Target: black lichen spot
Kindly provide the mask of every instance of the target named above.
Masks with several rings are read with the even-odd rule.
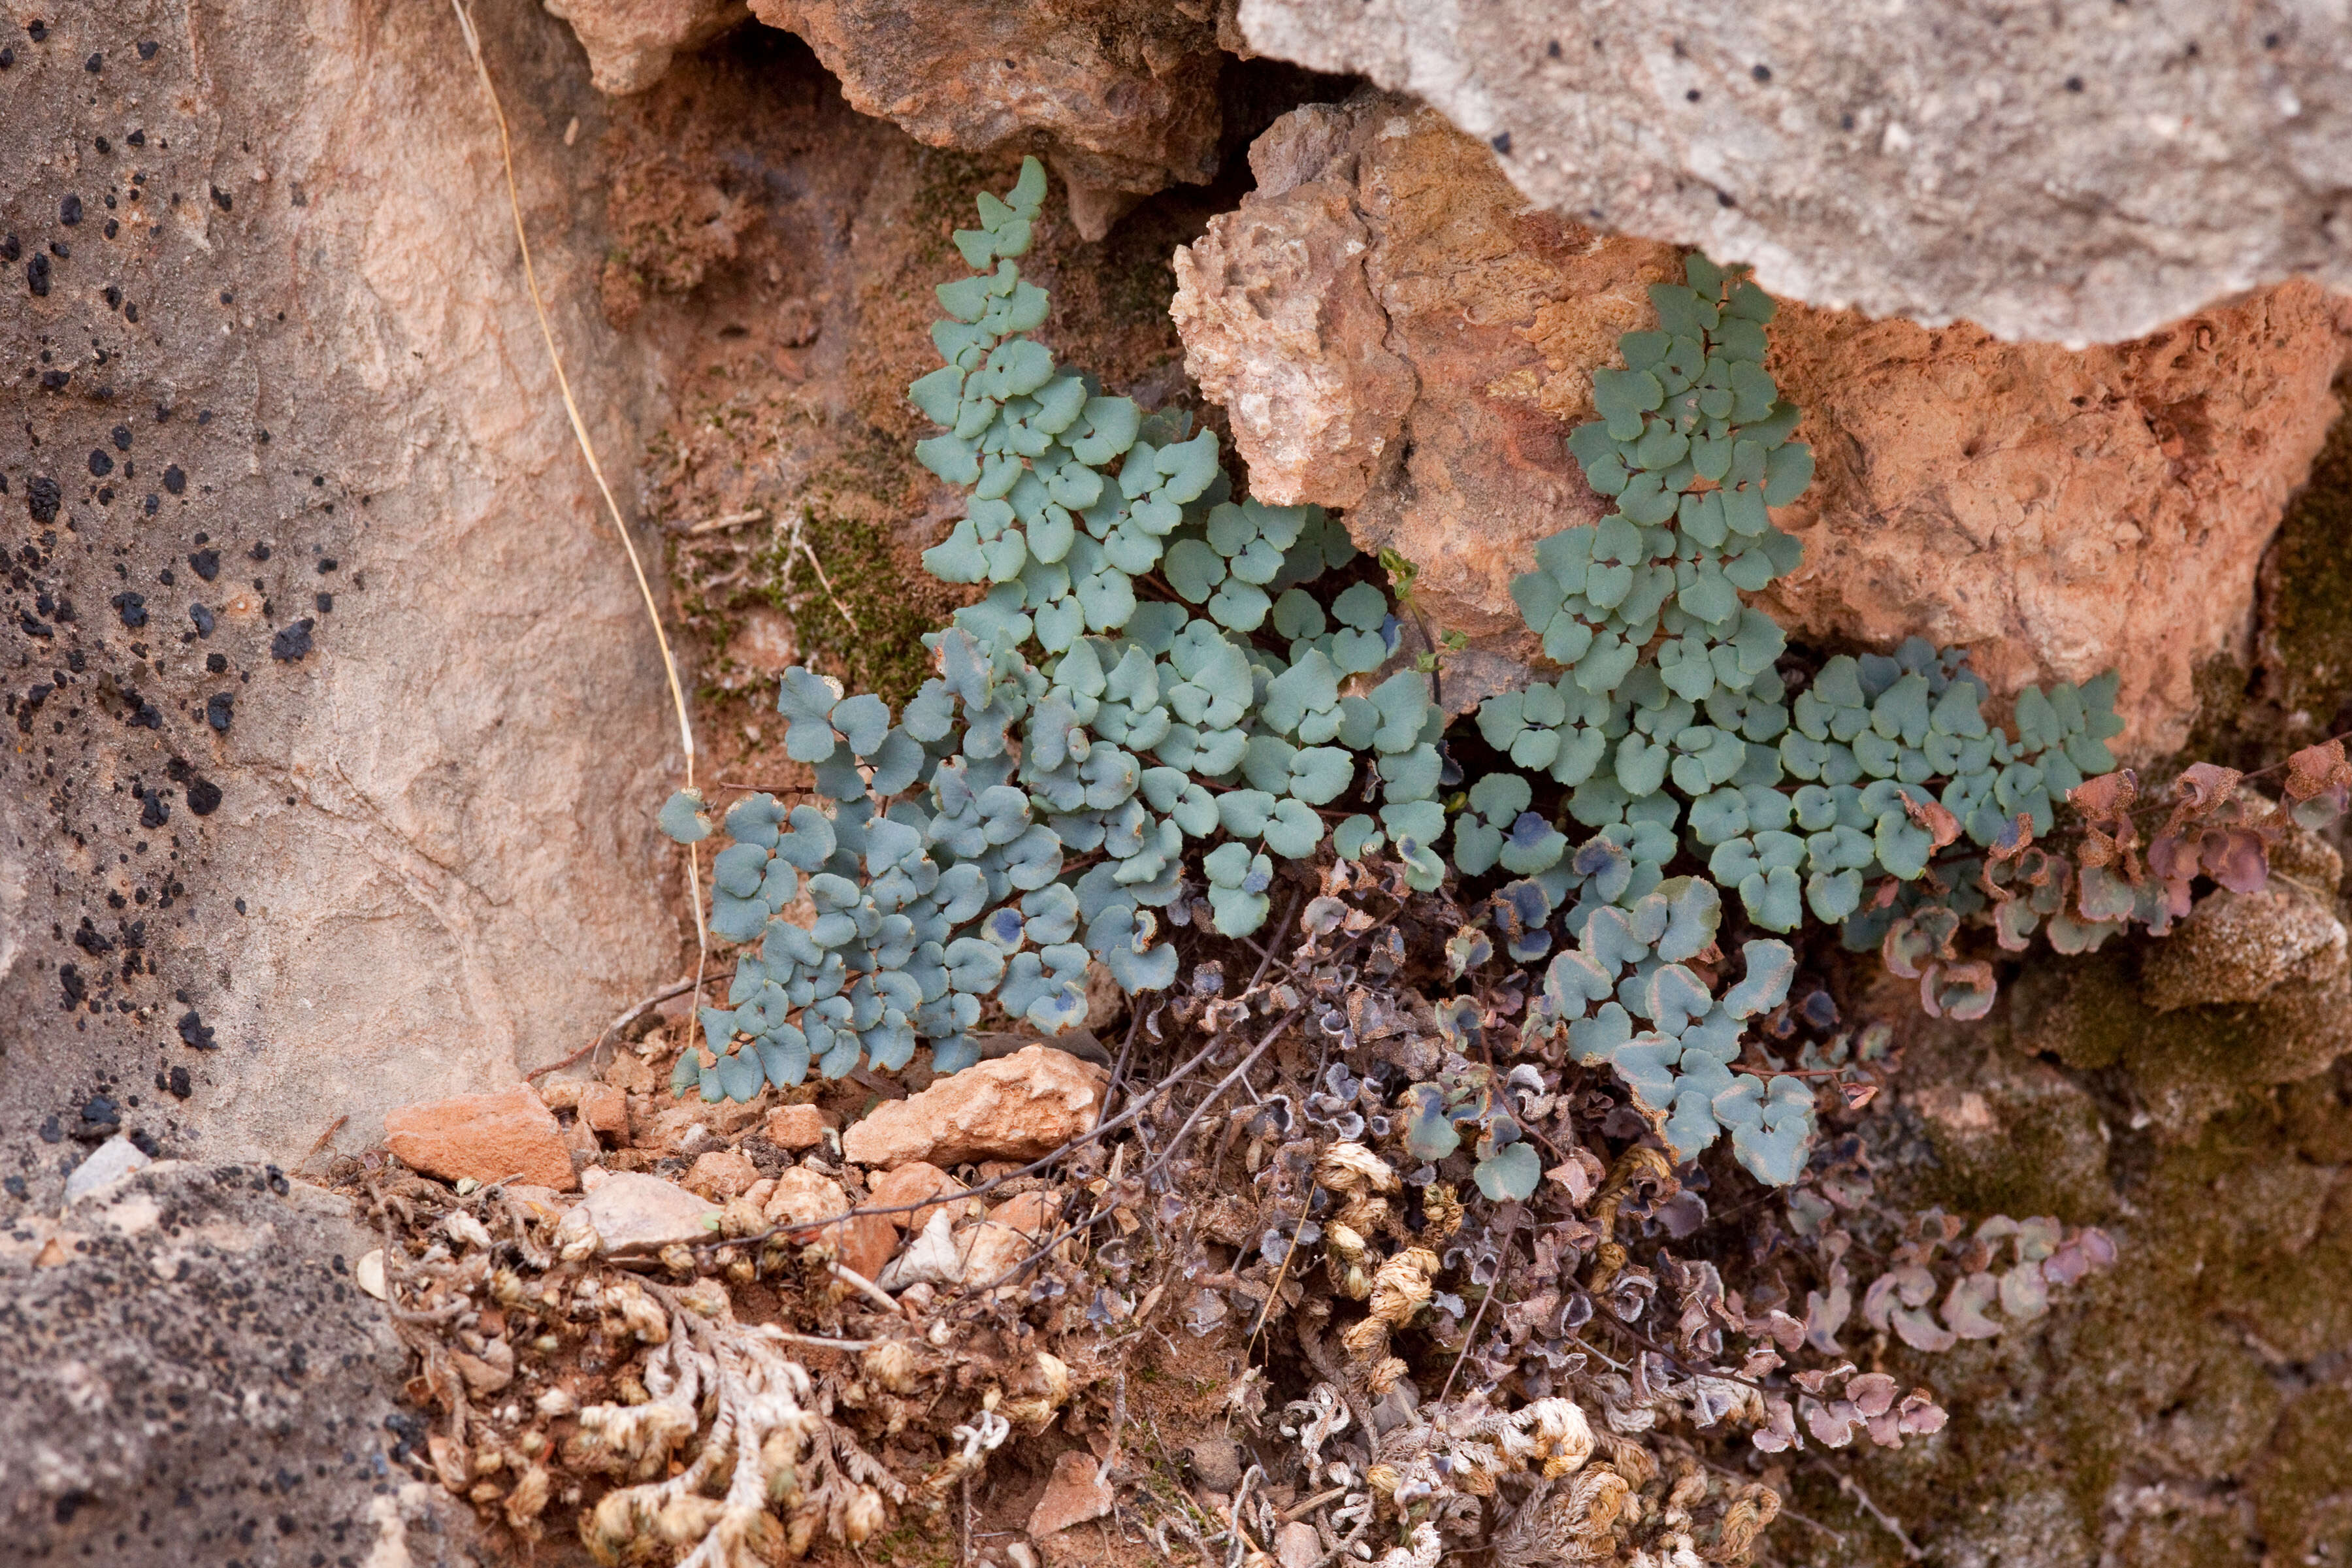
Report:
[[[215,652],[206,655],[206,669],[211,674],[222,674],[227,671],[228,662],[225,654]]]
[[[142,40],[136,45],[138,56],[142,62],[153,59],[159,49],[159,44],[154,40]],[[134,137],[141,136],[140,132],[133,132]]]
[[[2079,76],[2070,76],[2064,79],[2064,89],[2071,93],[2082,93],[2084,89],[2084,80]]]
[[[62,225],[68,226],[78,226],[83,219],[83,202],[78,194],[68,193],[61,199],[59,210],[59,220]]]
[[[174,496],[184,494],[186,483],[186,476],[177,464],[171,464],[166,467],[163,476],[163,482],[167,492]]]
[[[21,258],[22,252],[21,241],[16,234],[10,232],[0,237],[0,261],[13,263]]]
[[[272,547],[266,542],[259,542],[255,544],[249,552],[250,558],[257,562],[268,562],[272,556]]]
[[[127,452],[131,450],[133,439],[133,434],[130,427],[124,425],[118,425],[111,429],[110,436],[111,442],[119,451]]]
[[[216,626],[216,614],[208,606],[197,602],[189,605],[189,614],[200,637],[210,637]]]
[[[168,824],[170,814],[169,805],[160,790],[144,791],[140,822],[142,826],[150,829],[161,828]]]
[[[62,499],[61,488],[55,479],[46,476],[36,476],[27,484],[27,505],[30,517],[34,524],[44,526],[53,523],[58,515]]]
[[[79,1115],[82,1121],[95,1128],[113,1128],[121,1125],[121,1108],[115,1100],[107,1095],[101,1093],[93,1095],[80,1107]]]
[[[190,1047],[201,1050],[211,1050],[218,1048],[214,1029],[204,1024],[198,1012],[192,1008],[177,1021],[176,1028],[180,1038]]]
[[[43,372],[39,379],[43,391],[54,393],[62,391],[70,380],[71,373],[64,370],[54,369]]]
[[[26,24],[26,32],[34,43],[45,42],[48,30],[46,22],[37,18]]]
[[[90,919],[85,916],[71,939],[76,946],[92,957],[99,957],[113,951],[116,942],[97,931]]]
[[[1512,140],[1509,132],[1506,132],[1498,134],[1490,139],[1490,145],[1498,155],[1507,156],[1511,153]]]
[[[127,591],[112,595],[110,602],[126,628],[136,629],[145,626],[149,617],[143,595],[134,591]]]
[[[1738,204],[1736,198],[1729,193],[1718,189],[1716,193],[1719,206],[1726,208],[1731,208],[1736,207]]]
[[[320,592],[314,595],[314,605],[317,611],[321,614],[332,613],[333,607],[333,595],[330,593]]]
[[[1769,82],[1772,79],[1772,72],[1767,65],[1758,64],[1751,68],[1750,74],[1753,79],[1759,83]]]
[[[313,649],[312,633],[315,626],[315,619],[305,617],[279,630],[273,636],[270,651],[273,659],[288,662],[299,662]]]
[[[58,1118],[53,1114],[45,1119],[39,1130],[39,1135],[44,1142],[54,1144],[62,1141],[64,1135],[62,1127]]]
[[[60,963],[58,971],[58,978],[63,995],[62,1009],[69,1011],[80,1005],[87,995],[87,983],[76,965],[69,963]]]
[[[93,52],[84,61],[84,71],[93,75],[100,73],[103,67],[102,53]]]
[[[233,206],[233,196],[216,186],[210,186],[211,199],[220,210],[226,213],[231,211]],[[225,298],[224,302],[228,302]]]
[[[230,730],[233,715],[234,694],[229,692],[217,692],[207,698],[205,708],[206,721],[215,732],[226,733]]]
[[[199,817],[208,816],[217,810],[222,802],[222,793],[216,784],[199,776],[190,780],[185,790],[186,802],[192,814]]]
[[[184,1100],[191,1097],[193,1089],[192,1079],[185,1067],[175,1067],[170,1069],[168,1076],[159,1074],[159,1086],[177,1099]]]
[[[220,567],[219,552],[215,549],[205,548],[193,552],[187,557],[190,566],[203,581],[211,582],[217,577]]]
[[[37,252],[26,263],[26,277],[28,290],[36,298],[45,298],[49,294],[51,286],[51,264],[47,256]]]
[[[111,473],[115,466],[112,457],[100,448],[92,448],[88,460],[89,470],[93,477],[102,478]]]
[[[1695,88],[1686,89],[1685,96],[1687,101],[1694,103],[1699,102],[1703,97],[1700,89]]]

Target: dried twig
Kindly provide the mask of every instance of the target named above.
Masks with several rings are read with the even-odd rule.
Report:
[[[1853,1501],[1860,1510],[1892,1535],[1901,1547],[1906,1561],[1924,1561],[1926,1554],[1909,1536],[1899,1522],[1878,1507],[1858,1482],[1851,1477],[1821,1459],[1813,1459],[1812,1466],[1835,1480],[1841,1492]]]

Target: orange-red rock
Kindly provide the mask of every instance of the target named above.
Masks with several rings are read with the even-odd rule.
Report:
[[[758,1170],[748,1157],[733,1151],[715,1151],[698,1156],[683,1181],[688,1189],[719,1202],[742,1195],[760,1179]]]
[[[386,1142],[393,1153],[419,1172],[455,1180],[467,1177],[485,1183],[511,1178],[560,1190],[572,1190],[578,1184],[555,1118],[527,1085],[491,1093],[467,1095],[400,1107],[385,1113]]]
[[[828,1119],[815,1105],[798,1104],[780,1106],[770,1113],[762,1130],[769,1142],[790,1152],[800,1152],[822,1143]]]
[[[1052,1235],[1060,1228],[1061,1201],[1052,1193],[1040,1191],[1018,1194],[992,1207],[987,1214],[988,1220],[1033,1237]]]
[[[2352,345],[2352,302],[2297,281],[2211,308],[2138,341],[2078,352],[1805,307],[1782,308],[1768,367],[1800,407],[1819,466],[1813,488],[1775,520],[1805,544],[1805,563],[1762,602],[1798,637],[1887,647],[1911,633],[1965,648],[1996,690],[2120,669],[2126,751],[2164,752],[2186,738],[2200,661],[2244,649],[2259,560],[2337,410],[2328,387]],[[1654,324],[1646,285],[1680,277],[1674,247],[1595,233],[1526,205],[1486,146],[1406,100],[1367,94],[1286,115],[1251,149],[1261,186],[1180,258],[1176,315],[1193,376],[1227,408],[1255,489],[1270,499],[1340,505],[1360,546],[1392,546],[1421,566],[1416,595],[1434,625],[1471,634],[1474,647],[1524,659],[1535,652],[1507,592],[1541,537],[1601,514],[1561,437],[1591,412],[1591,372],[1617,363],[1616,337]],[[1409,397],[1384,367],[1393,359],[1412,373]]]
[[[1074,1056],[1037,1044],[944,1078],[908,1100],[883,1103],[843,1133],[844,1152],[863,1165],[892,1167],[919,1160],[943,1166],[987,1159],[1034,1160],[1092,1128],[1099,1110],[1108,1074]]]
[[[870,1188],[869,1206],[893,1207],[936,1196],[950,1196],[967,1191],[966,1185],[946,1172],[926,1162],[913,1161],[877,1176]],[[887,1216],[901,1230],[919,1233],[929,1221],[931,1215],[950,1205],[933,1204]]]
[[[887,1216],[863,1215],[794,1236],[800,1243],[833,1246],[840,1263],[871,1281],[888,1262],[898,1246],[898,1230]],[[797,1167],[782,1172],[763,1212],[772,1223],[810,1226],[847,1214],[852,1205],[839,1184],[812,1170]]]
[[[578,1105],[580,1121],[593,1131],[625,1141],[627,1131],[626,1096],[622,1089],[609,1083],[593,1082],[581,1086]]]
[[[1218,32],[1206,9],[1150,0],[1090,0],[1087,3],[960,5],[928,13],[909,10],[904,0],[751,0],[759,20],[800,35],[835,77],[848,103],[862,112],[888,119],[927,144],[974,152],[1018,148],[1046,153],[1069,185],[1070,215],[1088,237],[1098,238],[1136,197],[1176,180],[1203,183],[1216,173],[1220,121]]]

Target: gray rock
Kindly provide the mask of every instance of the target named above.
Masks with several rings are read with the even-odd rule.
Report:
[[[7,756],[0,794],[0,1038],[9,1066],[0,1146],[38,1149],[46,1181],[70,1150],[37,1142],[52,1114],[70,1138],[96,1071],[147,1101],[125,1119],[181,1153],[296,1161],[369,1147],[386,1108],[497,1082],[570,1051],[667,976],[677,946],[652,812],[674,784],[677,733],[636,585],[576,448],[520,275],[494,130],[453,15],[367,2],[307,21],[267,0],[228,0],[195,24],[171,0],[84,0],[45,48],[17,39],[0,117],[19,131],[3,183],[26,256],[8,268],[0,359],[46,372],[0,384],[0,415],[20,438],[5,457],[7,539],[40,557],[38,636],[8,616],[13,694],[42,687],[38,744]],[[576,112],[593,146],[605,112],[561,23],[529,6],[477,7],[491,68],[536,119],[514,143],[541,283],[606,471],[628,496],[648,386],[643,357],[612,339],[593,304],[604,252],[602,193],[574,188],[560,132]],[[89,211],[77,227],[58,223],[69,195]],[[29,292],[32,258],[47,268],[48,292]],[[206,703],[234,696],[216,732]]]
[[[966,1272],[966,1261],[953,1235],[953,1221],[947,1207],[934,1210],[928,1224],[880,1275],[877,1282],[883,1290],[894,1292],[919,1284],[951,1286],[961,1283]]]
[[[2224,296],[2296,275],[2352,286],[2352,28],[2340,9],[2283,6],[2257,16],[2177,5],[2027,8],[1939,5],[1826,5],[1692,0],[1639,6],[1592,0],[1464,5],[1417,0],[1240,0],[1238,25],[1257,51],[1418,94],[1496,147],[1514,182],[1533,200],[1600,227],[1701,247],[1717,260],[1751,262],[1774,294],[1934,324],[1966,318],[2003,337],[2076,342],[2131,339]]]
[[[117,1136],[104,1142],[70,1173],[65,1185],[65,1204],[69,1206],[122,1177],[153,1163],[127,1136]]]
[[[612,1173],[566,1220],[581,1219],[593,1227],[600,1240],[599,1251],[602,1256],[628,1258],[652,1255],[671,1245],[706,1239],[712,1234],[708,1221],[719,1211],[717,1205],[669,1182],[643,1173]]]
[[[179,1568],[193,1563],[302,1563],[314,1561],[457,1564],[475,1531],[470,1513],[409,1468],[425,1436],[425,1418],[394,1405],[391,1393],[407,1368],[383,1307],[355,1287],[349,1267],[371,1244],[340,1198],[253,1168],[169,1162],[135,1172],[71,1214],[72,1231],[0,1231],[0,1329],[11,1350],[0,1362],[0,1521],[9,1561],[102,1562],[115,1568]]]

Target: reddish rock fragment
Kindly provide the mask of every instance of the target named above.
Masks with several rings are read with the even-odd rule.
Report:
[[[486,1183],[512,1178],[568,1192],[578,1184],[556,1119],[528,1086],[519,1085],[498,1092],[460,1096],[397,1108],[385,1115],[386,1141],[391,1152],[419,1172],[452,1180],[468,1178]]]

